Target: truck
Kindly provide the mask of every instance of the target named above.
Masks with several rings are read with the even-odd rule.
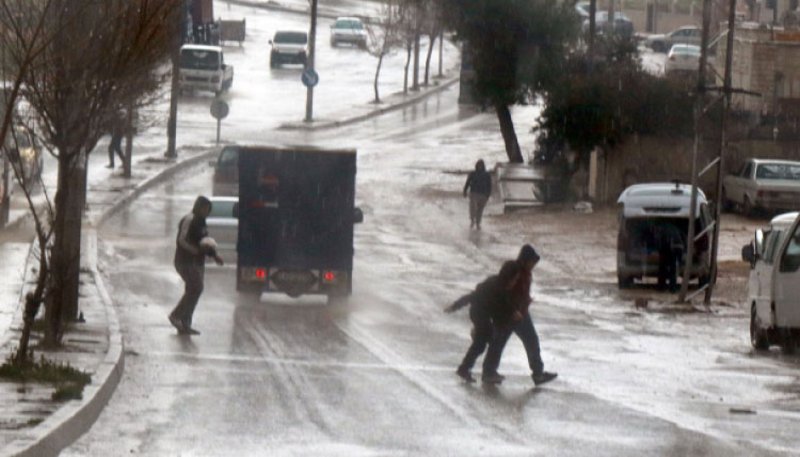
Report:
[[[310,294],[327,296],[329,304],[349,296],[352,291],[354,225],[363,221],[363,213],[355,204],[356,176],[356,151],[352,149],[324,149],[308,146],[276,147],[238,146],[239,201],[236,213],[238,220],[236,290],[245,293],[283,293],[293,297]]]
[[[217,46],[186,44],[181,47],[179,63],[179,86],[181,91],[191,91],[200,90],[209,91],[218,94],[228,90],[232,86],[234,67],[225,63],[223,49]]]
[[[742,248],[742,258],[750,264],[747,301],[750,313],[750,338],[753,348],[757,350],[767,350],[772,345],[778,345],[785,353],[792,353],[800,340],[800,212],[790,212],[773,217],[768,227],[757,230],[751,242]]]

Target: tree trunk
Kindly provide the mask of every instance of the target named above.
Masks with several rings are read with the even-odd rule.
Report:
[[[406,94],[408,93],[408,84],[409,68],[411,60],[413,46],[411,42],[407,42],[406,47],[407,52],[407,56],[405,65],[404,70],[404,78],[403,93]]]
[[[55,199],[54,240],[51,253],[50,291],[47,295],[45,318],[46,322],[45,345],[52,346],[60,345],[64,322],[76,318],[77,314],[80,256],[80,239],[82,211],[82,194],[84,190],[84,170],[78,165],[83,159],[82,154],[66,153],[62,151],[59,158],[57,191]]]
[[[127,178],[131,178],[132,174],[132,159],[133,137],[134,125],[133,118],[134,120],[133,112],[134,108],[131,104],[127,110],[125,133],[126,146],[125,147],[123,163],[123,177]]]
[[[378,59],[378,61],[375,74],[373,87],[375,96],[374,103],[380,103],[379,90],[379,77],[382,65],[383,57],[384,59],[384,54],[381,54]]]
[[[495,103],[495,108],[498,118],[509,162],[514,163],[522,163],[524,162],[515,131],[510,111],[507,105],[499,103]]]
[[[436,40],[437,34],[431,34],[429,37],[429,47],[427,53],[425,66],[424,81],[424,86],[429,86],[429,73],[431,60]]]
[[[417,91],[420,89],[419,82],[419,72],[420,54],[421,34],[416,31],[414,39],[414,51],[413,55],[414,59],[413,64],[413,78],[412,91]]]

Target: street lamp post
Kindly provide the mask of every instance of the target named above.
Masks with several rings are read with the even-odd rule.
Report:
[[[306,68],[312,72],[314,71],[315,61],[316,22],[317,20],[317,8],[318,0],[311,0],[311,21],[309,37],[309,53],[307,57],[307,61]],[[307,87],[307,92],[305,122],[311,122],[313,118],[313,84],[309,84]]]

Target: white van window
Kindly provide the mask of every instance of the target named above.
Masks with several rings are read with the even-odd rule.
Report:
[[[781,260],[780,267],[780,272],[796,272],[800,267],[800,225],[798,225],[791,237]]]
[[[778,230],[773,230],[768,233],[764,242],[764,248],[763,261],[767,264],[773,264],[774,256],[779,244],[779,241],[781,238],[782,231]]]

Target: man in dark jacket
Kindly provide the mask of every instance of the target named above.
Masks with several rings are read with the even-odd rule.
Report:
[[[472,342],[455,373],[467,382],[475,382],[471,370],[477,359],[484,351],[492,339],[495,332],[495,322],[503,316],[508,315],[507,308],[511,306],[510,299],[510,293],[516,280],[519,268],[515,262],[509,261],[504,264],[498,274],[489,277],[476,286],[475,290],[463,296],[446,308],[444,312],[451,313],[470,304],[469,315],[473,324],[472,335]],[[493,377],[500,376],[494,371],[488,374],[484,365],[483,377],[491,376]]]
[[[530,288],[532,281],[532,270],[541,258],[531,245],[527,244],[522,247],[516,260],[519,270],[519,274],[511,294],[512,307],[504,320],[508,325],[500,326],[489,346],[484,363],[485,370],[496,373],[499,366],[503,350],[511,333],[515,333],[522,342],[526,352],[533,382],[537,385],[543,384],[556,378],[558,374],[545,371],[543,362],[541,357],[539,339],[528,309],[532,301],[530,294]],[[484,382],[495,383],[503,382],[500,375],[490,378],[484,378]]]
[[[185,283],[185,290],[183,295],[176,306],[169,315],[169,322],[182,334],[196,335],[200,333],[192,327],[192,316],[204,287],[203,281],[205,260],[207,256],[213,258],[218,265],[222,265],[223,261],[217,254],[213,246],[201,241],[208,236],[206,221],[212,207],[210,200],[203,196],[198,196],[194,203],[192,212],[182,218],[179,223],[174,262],[176,270]]]
[[[674,292],[677,290],[677,279],[678,267],[682,261],[684,248],[683,235],[679,229],[673,224],[669,222],[665,222],[653,226],[654,228],[654,236],[659,255],[658,276],[658,287],[663,290],[668,287],[669,291]]]
[[[490,173],[486,171],[485,165],[483,160],[478,160],[475,165],[475,170],[469,173],[463,189],[463,194],[465,198],[469,191],[470,205],[470,217],[471,223],[470,228],[474,227],[480,230],[480,226],[483,212],[491,192],[492,185]]]

